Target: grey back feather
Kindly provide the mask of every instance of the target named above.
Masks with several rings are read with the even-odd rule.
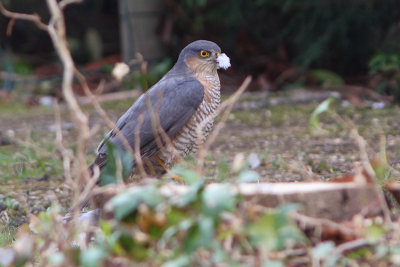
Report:
[[[112,130],[98,147],[98,156],[94,162],[101,168],[105,165],[106,161],[107,146],[103,145],[108,141],[116,145],[125,150],[123,141],[120,137],[120,133],[124,135],[130,146],[134,151],[135,147],[135,139],[138,134],[140,145],[140,154],[144,157],[150,157],[159,151],[160,147],[155,137],[164,145],[166,141],[160,133],[160,128],[156,126],[155,122],[159,120],[159,124],[168,137],[171,139],[179,132],[192,116],[203,100],[204,96],[204,89],[201,83],[192,76],[182,64],[177,69],[177,65],[156,84],[138,99],[118,121],[116,127],[120,131]]]

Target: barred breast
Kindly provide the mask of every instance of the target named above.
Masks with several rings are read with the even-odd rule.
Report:
[[[220,83],[218,75],[215,72],[215,75],[209,75],[197,78],[202,84],[204,88],[204,98],[197,110],[188,122],[175,137],[170,144],[168,144],[158,152],[158,156],[165,164],[169,168],[179,160],[180,158],[185,156],[191,152],[195,152],[201,144],[205,142],[206,138],[209,134],[211,132],[216,115],[216,111],[220,103]]]

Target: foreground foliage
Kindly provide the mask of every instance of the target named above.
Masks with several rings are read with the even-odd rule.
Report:
[[[309,229],[296,219],[298,205],[289,204],[273,209],[266,208],[251,201],[245,201],[231,191],[228,184],[216,184],[212,187],[207,187],[204,178],[197,177],[195,172],[188,170],[180,172],[185,180],[191,184],[187,189],[178,193],[173,191],[165,191],[164,183],[158,182],[127,188],[115,192],[114,196],[106,204],[103,210],[103,216],[98,226],[90,225],[88,221],[76,218],[67,223],[59,207],[55,206],[40,214],[31,218],[30,226],[25,225],[19,230],[14,244],[9,248],[0,248],[0,266],[22,266],[31,264],[45,266],[130,266],[134,264],[144,264],[152,266],[211,266],[217,264],[232,266],[316,266],[346,266],[363,263],[386,266],[400,263],[400,245],[397,226],[385,224],[380,217],[368,219],[358,216],[351,221],[343,224],[347,228],[351,223],[354,236],[336,235],[330,229],[331,237],[326,239],[326,228]],[[249,171],[245,165],[240,173]]]

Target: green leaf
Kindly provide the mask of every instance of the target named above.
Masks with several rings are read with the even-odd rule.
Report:
[[[309,122],[310,127],[314,129],[319,129],[320,127],[319,123],[318,116],[323,113],[329,111],[329,106],[334,100],[335,99],[330,97],[318,105],[311,115]]]
[[[105,258],[106,256],[106,254],[101,249],[94,247],[92,247],[85,251],[82,251],[80,257],[80,262],[82,266],[87,267],[95,267],[100,266],[101,260]]]
[[[260,246],[268,250],[279,250],[284,249],[291,245],[295,242],[304,241],[304,237],[300,231],[292,220],[288,218],[288,212],[292,210],[297,206],[293,205],[285,205],[276,209],[275,211],[262,215],[260,219],[256,222],[248,226],[248,233],[250,236],[250,240],[253,245]]]
[[[132,169],[133,158],[130,153],[124,151],[115,145],[110,142],[106,141],[107,151],[108,151],[107,156],[107,163],[101,172],[100,179],[99,183],[101,186],[118,182],[117,177],[125,178],[129,175]]]
[[[386,137],[383,135],[381,135],[380,140],[380,153],[374,157],[372,166],[374,170],[379,183],[382,185],[387,182],[390,177],[391,173],[390,167],[387,159],[386,146]]]
[[[215,218],[219,216],[222,211],[227,210],[231,211],[234,209],[236,202],[236,198],[233,193],[229,189],[229,185],[225,184],[212,184],[205,189],[202,194],[202,204],[204,214],[211,216]]]
[[[123,220],[135,211],[140,203],[144,203],[150,207],[154,207],[165,200],[163,198],[158,190],[158,188],[153,185],[147,185],[149,186],[136,187],[130,188],[125,192],[118,195],[114,197],[107,203],[106,208],[107,210],[114,211],[115,218],[119,220]]]
[[[249,170],[245,170],[240,173],[237,182],[240,183],[244,183],[259,182],[261,177],[260,176],[256,171]]]
[[[367,228],[366,237],[370,242],[375,243],[381,240],[381,238],[385,235],[386,231],[383,226],[375,225],[377,224],[373,224]]]
[[[181,267],[190,266],[190,261],[191,263],[190,256],[188,255],[184,254],[175,259],[167,262],[160,266],[165,267]]]
[[[113,227],[112,226],[110,222],[104,220],[100,220],[99,223],[99,225],[105,236],[108,236],[112,234]]]
[[[197,248],[209,248],[213,242],[214,238],[214,226],[215,228],[214,220],[210,217],[201,216],[198,220],[198,222],[191,227],[188,231],[188,233],[184,241],[184,248],[186,253],[190,253],[194,252]]]
[[[342,77],[341,77],[337,74],[329,70],[323,69],[317,69],[319,70],[314,70],[310,71],[311,75],[320,82],[321,82],[323,86],[340,86],[345,84],[345,82]]]
[[[319,259],[321,259],[329,255],[335,247],[335,243],[332,241],[328,241],[326,242],[322,242],[315,246],[316,247],[312,249],[312,253],[313,257],[315,257]]]
[[[280,261],[266,261],[268,262],[264,262],[262,266],[265,267],[283,267],[285,266],[284,263],[283,263]]]
[[[50,262],[52,266],[62,266],[62,265],[65,261],[65,255],[63,253],[59,252],[56,252],[49,256],[49,262]]]
[[[204,180],[200,180],[191,185],[189,191],[184,195],[178,198],[174,199],[174,198],[170,200],[172,205],[175,205],[179,207],[184,207],[195,202],[199,199],[199,194],[202,190],[203,189],[205,184]]]
[[[370,60],[369,65],[369,73],[372,75],[379,73],[386,74],[388,74],[396,72],[400,70],[400,55],[395,53],[387,53],[379,52]]]
[[[197,172],[193,170],[188,168],[181,165],[176,165],[171,169],[172,173],[179,175],[183,180],[185,184],[189,184],[190,185],[195,183],[199,181],[200,177],[198,176]]]

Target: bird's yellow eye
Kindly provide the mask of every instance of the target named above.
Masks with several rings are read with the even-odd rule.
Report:
[[[200,56],[202,57],[206,57],[209,56],[209,52],[205,50],[201,50],[200,52]]]

